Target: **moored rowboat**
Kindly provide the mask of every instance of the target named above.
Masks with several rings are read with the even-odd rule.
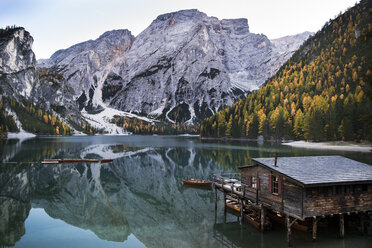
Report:
[[[200,180],[194,179],[188,179],[190,180],[185,180],[182,182],[186,185],[201,186],[206,186],[211,187],[212,183],[211,181]]]
[[[248,204],[244,204],[243,209],[244,207],[243,213],[243,217],[245,221],[249,223],[253,226],[258,229],[261,229],[260,217],[260,213],[254,209],[250,208]],[[236,216],[240,215],[240,202],[234,199],[226,199],[226,207],[227,207],[232,210]],[[271,223],[268,218],[265,218],[264,230],[268,230],[271,229]]]
[[[108,163],[113,161],[115,159],[105,158],[103,159],[101,159],[100,162],[103,163]]]

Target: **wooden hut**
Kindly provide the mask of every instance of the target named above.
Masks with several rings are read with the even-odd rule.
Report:
[[[265,213],[267,209],[281,216],[285,216],[288,230],[288,242],[290,242],[292,225],[298,221],[312,221],[313,238],[316,239],[317,227],[318,220],[327,216],[339,215],[340,231],[340,236],[344,237],[344,214],[356,213],[360,214],[362,227],[364,223],[363,218],[368,211],[372,211],[372,166],[340,156],[311,156],[303,157],[253,158],[253,165],[240,167],[241,175],[241,182],[231,185],[221,182],[221,178],[216,180],[214,184],[216,189],[229,193],[229,189],[243,201],[248,201],[261,208],[261,219],[265,220]]]

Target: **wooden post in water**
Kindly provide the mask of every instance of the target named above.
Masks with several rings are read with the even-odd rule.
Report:
[[[312,238],[314,242],[317,238],[317,223],[318,221],[316,217],[314,215],[313,221],[312,234]]]
[[[361,231],[364,236],[365,233],[365,225],[364,221],[365,223],[364,216],[364,212],[361,212],[360,215],[360,221],[361,227]]]
[[[243,213],[244,207],[243,200],[244,199],[240,198],[240,222],[242,225],[243,221]]]
[[[224,190],[224,199],[223,197],[224,201],[224,223],[226,223],[226,215],[227,211],[226,200],[226,193]]]
[[[218,187],[214,186],[215,196],[215,211],[217,211],[217,188]]]
[[[262,205],[261,204],[260,216],[261,214],[260,218],[261,216],[260,220],[261,224],[260,222],[261,232],[265,231],[264,230],[265,224],[266,212],[265,207]]]
[[[290,216],[288,215],[286,215],[286,219],[287,231],[287,240],[288,246],[291,246],[291,229]]]
[[[344,236],[344,214],[340,214],[339,217],[339,226],[340,238],[343,238]]]

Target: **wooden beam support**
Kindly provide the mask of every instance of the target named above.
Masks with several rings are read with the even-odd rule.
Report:
[[[344,214],[340,214],[339,217],[339,230],[340,238],[343,238],[344,236],[344,230],[345,232],[344,225]]]
[[[261,217],[260,220],[261,223],[260,224],[261,230],[263,233],[265,225],[266,211],[265,207],[262,205],[261,204],[260,217]]]
[[[361,231],[364,236],[365,233],[365,218],[364,218],[365,216],[363,212],[362,213],[361,211],[360,216]]]
[[[240,202],[240,222],[242,225],[243,221],[243,215],[244,207],[243,200],[241,197]]]
[[[291,246],[291,223],[290,216],[288,215],[286,215],[287,232],[287,240],[288,246]]]
[[[224,223],[226,223],[226,215],[227,211],[226,198],[226,193],[224,190],[224,199],[223,197],[224,203]]]
[[[224,198],[223,196],[224,202],[224,211],[225,213],[227,209],[226,202],[226,195],[227,195],[225,191],[224,192]]]
[[[217,190],[216,186],[214,186],[215,194],[215,212],[217,212]]]
[[[315,216],[313,219],[312,235],[312,239],[315,241],[317,238],[317,224],[318,220]]]

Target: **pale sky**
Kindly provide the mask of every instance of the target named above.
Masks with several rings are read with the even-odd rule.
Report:
[[[56,51],[87,40],[97,38],[106,31],[117,29],[129,29],[133,35],[137,35],[147,27],[158,15],[184,9],[197,9],[205,13],[209,16],[214,16],[220,19],[233,18],[247,18],[251,33],[263,33],[271,39],[308,31],[316,32],[330,19],[334,18],[337,14],[356,4],[355,0],[238,0],[99,0],[0,0],[0,27],[14,24],[23,27],[30,32],[34,39],[33,49],[36,55],[37,59],[50,57]]]

